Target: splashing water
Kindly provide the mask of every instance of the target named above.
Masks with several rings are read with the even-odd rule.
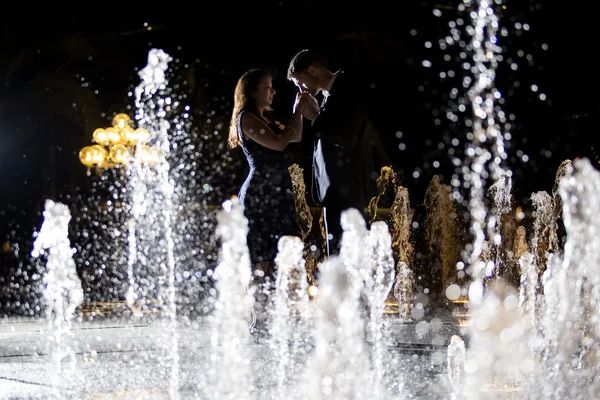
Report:
[[[139,301],[142,310],[150,309],[159,312],[162,326],[161,331],[160,344],[163,349],[162,366],[169,371],[170,391],[172,398],[178,398],[177,390],[179,386],[178,355],[178,340],[176,310],[175,269],[174,243],[172,222],[175,211],[174,192],[174,184],[170,175],[170,165],[167,159],[171,149],[169,136],[170,124],[167,118],[169,110],[176,107],[171,97],[166,76],[168,64],[173,59],[162,50],[154,49],[148,53],[148,64],[138,73],[142,81],[135,90],[136,118],[140,127],[147,129],[150,134],[149,143],[137,143],[135,156],[127,172],[130,177],[130,190],[132,194],[131,214],[133,219],[129,222],[129,241],[128,280],[130,284],[127,296],[127,303],[135,310],[134,302]],[[141,282],[136,282],[134,276],[140,277]]]
[[[465,363],[465,377],[463,391],[463,398],[470,399],[479,399],[482,392],[513,392],[532,371],[534,366],[534,358],[532,353],[527,350],[527,339],[530,327],[528,319],[522,315],[518,308],[518,292],[509,284],[501,280],[495,280],[491,285],[479,305],[473,309],[470,327],[470,341]]]
[[[206,377],[207,387],[199,389],[209,390],[209,397],[216,400],[229,399],[251,399],[254,395],[254,379],[251,367],[251,359],[248,346],[250,317],[254,301],[253,294],[249,287],[251,277],[250,258],[246,240],[248,229],[248,222],[243,213],[243,208],[238,199],[224,201],[223,208],[217,216],[218,222],[217,234],[222,240],[219,264],[214,272],[215,286],[211,293],[214,297],[214,311],[210,318],[211,332],[211,366]]]
[[[550,371],[546,374],[539,374],[545,396],[556,396],[556,398],[572,398],[581,397],[596,398],[600,392],[600,386],[595,378],[597,374],[598,345],[600,336],[596,322],[599,318],[600,290],[600,274],[598,268],[600,264],[600,246],[598,246],[598,234],[600,230],[600,219],[597,212],[600,206],[600,174],[587,159],[576,160],[567,168],[565,176],[559,185],[558,191],[563,205],[563,219],[567,234],[563,257],[555,256],[550,258],[544,277],[544,298],[545,310],[543,319],[544,341],[541,366],[540,371]]]
[[[302,398],[308,397],[314,399],[343,398],[366,398],[372,393],[369,383],[367,360],[365,356],[364,327],[360,316],[359,299],[360,293],[356,292],[354,276],[339,258],[334,258],[320,265],[320,296],[316,299],[315,344],[315,349],[308,361],[301,387]]]
[[[490,194],[492,197],[492,208],[489,217],[487,233],[487,237],[491,238],[493,257],[493,263],[490,263],[494,271],[486,270],[485,275],[487,277],[493,276],[497,278],[504,269],[504,262],[506,256],[503,252],[502,222],[505,216],[511,212],[511,197],[512,183],[511,174],[500,169],[496,182],[490,188]]]
[[[466,356],[466,351],[465,344],[462,338],[457,335],[453,335],[447,350],[447,361],[448,377],[452,391],[452,398],[455,399],[459,397],[461,392],[461,387],[464,382],[464,367]]]
[[[543,274],[547,261],[547,257],[548,253],[558,250],[557,220],[558,216],[555,212],[554,207],[554,202],[547,192],[541,191],[532,194],[531,199],[534,210],[534,219],[532,236],[530,242],[531,251],[540,276]]]
[[[329,398],[361,398],[366,396],[377,399],[385,397],[383,389],[383,365],[387,364],[383,349],[382,323],[381,318],[386,299],[394,280],[394,264],[391,252],[391,236],[385,224],[375,222],[370,233],[362,216],[356,209],[348,209],[342,213],[341,222],[344,230],[339,257],[330,258],[320,266],[320,295],[316,300],[316,316],[314,333],[315,349],[308,361],[302,382],[303,387],[310,387],[309,396],[316,399]]]
[[[413,297],[414,275],[411,269],[407,266],[405,262],[399,261],[397,267],[398,273],[394,287],[394,294],[398,301],[399,305],[398,315],[401,320],[406,321],[411,320],[411,316],[413,301]]]
[[[312,326],[311,322],[312,316],[308,295],[308,279],[303,256],[304,243],[298,237],[284,236],[278,242],[278,253],[275,260],[277,267],[277,273],[269,333],[279,367],[276,372],[275,398],[285,398],[287,389],[298,383],[297,379],[303,368],[302,354],[309,345],[308,341]]]
[[[43,255],[48,255],[43,278],[44,287],[43,292],[46,308],[46,316],[50,331],[54,334],[50,339],[52,346],[52,357],[55,369],[53,370],[55,393],[58,398],[62,398],[66,395],[62,388],[77,376],[75,353],[70,343],[71,325],[76,308],[83,303],[83,292],[80,279],[77,274],[76,267],[73,257],[75,250],[71,247],[68,235],[68,226],[71,219],[70,211],[66,205],[49,200],[45,200],[44,221],[33,245],[32,257],[37,258]],[[67,361],[63,369],[63,360]]]
[[[519,299],[519,308],[523,314],[529,318],[531,326],[535,328],[537,325],[537,310],[536,304],[538,284],[538,276],[532,253],[524,252],[519,259],[519,264],[521,271]]]
[[[371,251],[370,262],[370,268],[365,268],[363,278],[364,282],[363,297],[368,312],[366,322],[367,341],[370,345],[370,357],[372,368],[374,372],[373,392],[373,398],[382,398],[381,389],[384,384],[385,365],[389,365],[388,355],[385,349],[387,344],[383,334],[383,314],[385,306],[385,301],[392,288],[395,278],[395,269],[391,236],[387,225],[381,221],[376,221],[371,226],[365,245]]]
[[[472,24],[465,30],[472,38],[466,49],[472,53],[473,64],[463,64],[469,73],[465,76],[463,86],[469,88],[467,95],[473,113],[470,122],[472,130],[468,136],[470,140],[466,152],[467,156],[466,165],[462,167],[465,187],[469,189],[470,194],[469,205],[472,220],[471,229],[474,239],[468,259],[470,273],[473,280],[469,289],[469,300],[475,303],[481,301],[483,293],[483,279],[485,275],[486,264],[481,258],[484,251],[486,228],[490,226],[484,201],[486,181],[490,179],[495,182],[505,172],[500,165],[506,157],[504,145],[504,138],[501,125],[505,120],[505,116],[498,103],[502,96],[494,85],[498,60],[501,49],[497,42],[498,18],[494,12],[492,3],[484,1],[467,1],[459,5],[459,11],[468,11]]]

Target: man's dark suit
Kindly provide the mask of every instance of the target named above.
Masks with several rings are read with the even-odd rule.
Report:
[[[369,119],[366,92],[352,76],[341,71],[334,81],[328,96],[322,102],[319,115],[312,124],[315,141],[313,159],[313,199],[320,202],[325,208],[328,233],[334,236],[329,243],[330,254],[337,254],[342,231],[340,222],[341,212],[349,208],[356,208],[362,213],[367,206],[374,187],[374,165],[368,126]]]

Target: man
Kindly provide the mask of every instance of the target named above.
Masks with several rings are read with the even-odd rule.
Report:
[[[340,219],[342,211],[353,207],[363,213],[368,204],[374,183],[373,177],[374,165],[368,128],[368,115],[365,89],[351,75],[340,70],[334,73],[329,70],[314,51],[302,50],[294,56],[289,65],[287,78],[295,84],[301,92],[306,92],[314,96],[322,92],[323,99],[319,107],[315,99],[312,107],[306,107],[304,117],[310,120],[314,138],[312,199],[323,204],[326,226],[328,255],[338,254],[342,231]]]

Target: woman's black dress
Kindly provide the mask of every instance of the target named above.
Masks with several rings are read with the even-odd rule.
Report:
[[[250,167],[249,173],[238,194],[240,201],[244,207],[244,212],[249,224],[249,231],[247,239],[252,264],[263,262],[273,262],[277,253],[277,243],[280,237],[289,235],[301,237],[296,215],[294,195],[291,180],[288,169],[289,163],[288,159],[283,151],[272,150],[244,137],[241,127],[241,119],[244,112],[253,112],[249,110],[243,110],[238,116],[237,123],[238,133],[243,151]],[[279,126],[262,118],[277,135],[281,133]]]

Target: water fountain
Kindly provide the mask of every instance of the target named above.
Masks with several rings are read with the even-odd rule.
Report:
[[[214,271],[216,283],[214,292],[216,296],[214,306],[215,312],[210,316],[211,334],[211,367],[208,372],[207,387],[216,400],[231,398],[242,399],[250,399],[254,394],[250,350],[245,344],[248,333],[249,317],[254,304],[254,294],[249,288],[252,276],[249,253],[246,244],[246,237],[248,230],[248,224],[238,200],[224,203],[224,209],[218,216],[220,224],[217,234],[223,238],[221,262]]]
[[[369,225],[355,209],[343,214],[344,234],[340,254],[316,266],[320,276],[315,280],[306,247],[300,238],[282,237],[276,261],[278,268],[267,336],[257,342],[247,329],[254,302],[250,264],[246,244],[247,224],[237,198],[226,200],[218,211],[216,235],[222,240],[217,268],[202,271],[212,286],[205,298],[185,297],[179,291],[175,213],[180,210],[168,156],[173,147],[170,138],[181,131],[180,123],[171,124],[167,117],[175,102],[169,95],[166,74],[170,57],[161,50],[150,51],[148,66],[141,71],[142,82],[135,94],[139,122],[148,128],[159,162],[150,167],[135,159],[128,169],[131,219],[123,228],[129,237],[127,305],[135,312],[107,317],[76,311],[82,299],[67,231],[70,215],[64,205],[48,201],[32,256],[39,257],[47,248],[42,289],[50,306],[51,351],[47,351],[48,320],[4,318],[0,326],[0,394],[10,398],[58,398],[281,399],[391,399],[404,398],[495,399],[598,398],[598,302],[600,298],[597,267],[600,263],[597,241],[600,223],[595,213],[599,206],[600,175],[587,160],[566,161],[559,169],[552,196],[537,192],[532,198],[536,217],[529,239],[525,228],[502,223],[507,215],[515,215],[511,201],[511,174],[502,165],[505,158],[503,123],[506,119],[496,101],[503,96],[494,88],[498,20],[487,1],[463,2],[461,10],[469,10],[474,23],[467,30],[473,38],[466,48],[473,53],[474,68],[465,83],[473,115],[466,160],[460,164],[469,197],[461,200],[461,194],[433,180],[427,196],[428,247],[437,254],[448,307],[431,313],[428,303],[428,288],[417,282],[410,230],[413,217],[406,188],[395,186],[389,221],[376,220],[378,199],[374,201]],[[470,230],[473,239],[459,260],[451,237]],[[469,226],[462,226],[454,214],[460,201],[465,200],[471,215]],[[177,315],[177,303],[182,298],[195,304],[196,315]],[[561,216],[567,234],[563,249],[556,235]],[[383,312],[392,293],[399,308],[392,313]],[[305,234],[313,223],[309,212],[304,209],[303,220]],[[491,189],[493,208],[485,207],[486,187]],[[453,307],[462,307],[466,312],[458,319]],[[516,284],[503,276],[506,272],[519,278]],[[309,299],[309,283],[319,290]],[[504,233],[513,228],[514,241]]]
[[[57,398],[65,398],[69,393],[64,389],[66,381],[81,378],[76,367],[76,359],[71,336],[71,328],[76,308],[83,304],[83,291],[73,258],[74,250],[71,246],[68,236],[68,228],[71,217],[70,211],[66,205],[49,200],[45,200],[44,221],[33,245],[32,258],[38,258],[46,254],[47,258],[45,266],[42,270],[43,294],[46,318],[48,323],[48,330],[52,335],[48,338],[51,346],[50,351],[54,369],[52,370],[54,395]]]

